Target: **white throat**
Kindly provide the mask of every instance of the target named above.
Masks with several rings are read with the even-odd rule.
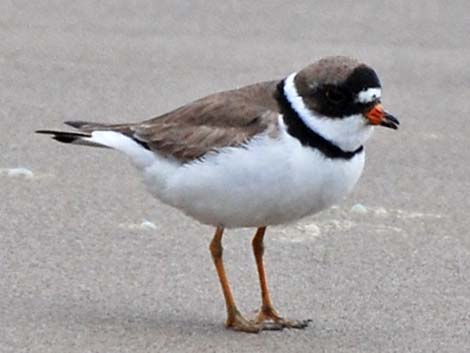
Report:
[[[343,118],[331,118],[319,115],[307,108],[302,97],[298,94],[294,80],[297,73],[290,74],[285,80],[284,87],[284,93],[291,106],[296,112],[305,124],[311,129],[340,148],[345,151],[354,151],[366,142],[373,130],[373,127],[367,123],[366,118],[361,114],[357,114]]]

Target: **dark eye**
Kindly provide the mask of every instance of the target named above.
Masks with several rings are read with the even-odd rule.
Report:
[[[344,101],[346,97],[345,96],[341,91],[335,88],[328,88],[325,94],[328,100],[333,103],[336,104],[338,104]]]

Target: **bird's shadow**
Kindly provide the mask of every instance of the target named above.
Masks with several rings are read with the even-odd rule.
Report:
[[[48,309],[44,308],[48,312],[46,321],[50,321],[51,326],[55,324],[77,330],[109,332],[110,334],[119,332],[132,335],[138,334],[155,336],[162,335],[166,337],[175,336],[191,336],[195,334],[209,337],[230,331],[226,330],[221,320],[212,316],[209,317],[205,316],[203,311],[198,312],[196,311],[187,312],[175,311],[169,308],[167,309],[144,311],[143,309],[132,307],[114,307],[111,309],[93,304],[87,305],[74,305],[72,306],[51,304]]]

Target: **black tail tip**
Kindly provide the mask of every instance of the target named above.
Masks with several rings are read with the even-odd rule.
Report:
[[[63,134],[65,135],[56,135],[52,137],[55,140],[64,143],[71,143],[77,140],[80,137],[67,135]]]
[[[71,143],[77,140],[78,139],[85,137],[89,137],[91,136],[83,133],[65,132],[49,130],[36,130],[35,133],[41,134],[52,135],[51,137],[55,140],[60,142],[67,143]]]

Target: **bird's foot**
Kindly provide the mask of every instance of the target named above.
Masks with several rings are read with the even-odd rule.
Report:
[[[262,325],[254,321],[245,319],[238,311],[228,316],[226,323],[226,327],[231,330],[244,332],[249,333],[259,333],[263,329]]]
[[[262,330],[283,330],[284,328],[303,329],[307,327],[312,320],[292,320],[281,317],[277,312],[272,306],[263,306],[257,315],[255,322],[261,326]]]

